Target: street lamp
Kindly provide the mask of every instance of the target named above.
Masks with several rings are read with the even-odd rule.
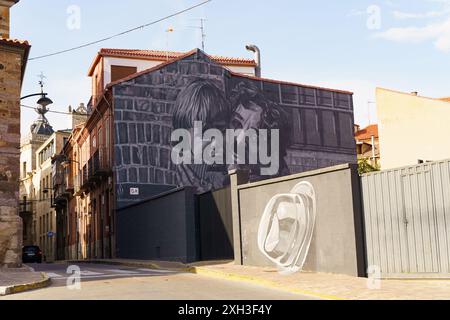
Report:
[[[32,97],[37,96],[41,96],[41,97],[37,102],[37,104],[43,107],[44,108],[45,108],[49,105],[54,103],[53,102],[50,98],[47,97],[48,93],[44,93],[43,88],[44,84],[43,80],[45,77],[41,72],[41,76],[40,74],[41,81],[39,81],[39,84],[41,88],[41,92],[40,93],[30,94],[20,98],[20,100],[23,100]]]
[[[34,109],[39,115],[39,119],[33,125],[31,130],[36,132],[33,133],[49,134],[53,133],[53,130],[44,114],[49,112],[48,106],[54,103],[49,97],[47,97],[48,94],[44,92],[43,88],[44,84],[43,79],[46,77],[41,73],[41,81],[38,82],[41,88],[41,93],[30,94],[20,98],[22,100],[32,97],[37,96],[41,96],[37,102],[38,106]]]
[[[69,167],[71,163],[81,164],[77,161],[71,160],[67,158],[65,158],[61,163],[61,165],[65,168]]]

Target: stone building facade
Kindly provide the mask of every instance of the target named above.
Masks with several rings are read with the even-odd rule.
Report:
[[[16,267],[21,265],[22,229],[22,221],[18,214],[19,194],[19,181],[20,169],[19,165],[20,155],[20,98],[22,82],[30,47],[27,42],[9,39],[9,8],[19,1],[9,1],[1,0],[0,5],[1,20],[0,37],[0,266]]]

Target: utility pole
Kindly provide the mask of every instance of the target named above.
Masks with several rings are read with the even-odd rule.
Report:
[[[371,125],[371,115],[370,108],[371,104],[376,104],[376,102],[370,101],[369,100],[367,104],[368,108],[368,121],[369,121],[368,125]]]

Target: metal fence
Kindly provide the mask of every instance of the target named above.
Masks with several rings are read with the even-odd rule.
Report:
[[[446,160],[408,167],[361,175],[363,209],[364,213],[365,225],[367,260],[368,266],[378,266],[383,277],[412,276],[429,277],[450,276],[450,160]]]

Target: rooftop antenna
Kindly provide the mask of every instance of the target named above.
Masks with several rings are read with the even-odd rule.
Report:
[[[201,33],[201,36],[202,50],[205,51],[206,32],[205,29],[205,21],[207,21],[207,19],[203,18],[192,19],[200,22],[200,26],[189,26],[187,27],[198,29],[200,29]]]
[[[168,27],[170,28],[166,29],[166,58],[168,62],[169,60],[169,34],[175,31],[174,30],[172,27]]]

